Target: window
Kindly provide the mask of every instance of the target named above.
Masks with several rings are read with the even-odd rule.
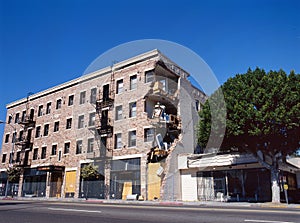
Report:
[[[37,160],[38,158],[38,148],[35,148],[33,152],[33,160]]]
[[[199,100],[196,100],[195,103],[196,111],[199,111],[200,109],[200,104]]]
[[[32,130],[34,129],[28,129],[26,139],[29,143],[31,140],[32,134]]]
[[[118,105],[120,106],[116,106],[116,115],[115,119],[117,120],[121,120],[122,118],[122,105]]]
[[[121,133],[117,133],[116,135],[115,133],[115,149],[121,149],[122,147],[122,134]]]
[[[133,102],[129,104],[129,110],[130,108],[129,113],[129,117],[136,117],[136,102]]]
[[[68,154],[70,149],[70,142],[66,142],[64,146],[64,154]]]
[[[49,124],[45,124],[44,127],[44,132],[43,136],[47,136],[49,132]]]
[[[130,90],[133,90],[137,88],[137,75],[134,75],[130,77]]]
[[[60,109],[62,104],[62,99],[58,99],[56,102],[56,109]]]
[[[80,100],[79,104],[84,104],[86,99],[86,92],[84,91],[80,93]]]
[[[78,129],[85,127],[84,126],[84,115],[80,115],[78,118]]]
[[[96,103],[97,93],[97,88],[92,88],[91,91],[90,99],[90,103],[94,103],[92,104]]]
[[[68,106],[72,106],[74,102],[74,95],[70,95],[68,101]]]
[[[122,80],[118,80],[117,82],[117,86],[116,93],[119,94],[123,92],[123,78]]]
[[[130,131],[129,134],[129,139],[128,137],[129,141],[128,143],[129,147],[135,147],[136,145],[136,130],[132,131]]]
[[[9,138],[10,134],[6,134],[5,137],[5,143],[8,143],[9,142]]]
[[[145,128],[144,131],[144,142],[152,142],[154,139],[154,129],[152,128]]]
[[[19,133],[19,139],[17,140],[22,141],[23,141],[23,137],[24,131],[22,129]]]
[[[88,144],[87,153],[89,153],[93,152],[94,146],[94,138],[90,138],[89,140],[88,138]]]
[[[82,152],[82,140],[78,140],[76,144],[76,154],[81,154]]]
[[[46,110],[46,114],[50,114],[51,110],[51,102],[48,102],[47,105]]]
[[[9,162],[12,163],[14,162],[13,158],[14,160],[14,153],[13,152],[11,153],[10,154]]]
[[[56,145],[52,145],[51,155],[56,155],[57,153],[57,145],[55,144]]]
[[[12,136],[12,143],[16,142],[17,133],[15,131]]]
[[[95,124],[95,112],[91,113],[89,115],[89,126],[94,126]]]
[[[42,147],[41,159],[45,159],[46,157],[46,155],[47,147]]]
[[[36,129],[35,139],[36,138],[37,138],[41,136],[41,126],[37,126]]]
[[[24,122],[25,122],[26,115],[26,111],[24,111],[23,110],[22,115],[21,121]]]
[[[61,161],[62,153],[61,149],[60,151],[59,149],[58,156],[58,161]]]
[[[16,155],[16,162],[20,162],[21,160],[21,152],[19,150]]]
[[[151,71],[146,71],[145,74],[145,83],[153,82],[154,80],[154,70],[149,70]]]
[[[66,129],[71,129],[72,125],[72,118],[68,118],[66,124]]]
[[[34,108],[32,108],[31,110],[30,108],[29,120],[33,120],[34,118]]]
[[[5,163],[6,161],[7,154],[3,154],[2,157],[2,163]]]
[[[38,108],[38,117],[43,115],[43,105],[40,105]]]
[[[102,98],[103,96],[103,101],[107,101],[109,98],[110,91],[109,90],[109,84],[107,84],[103,86],[103,91]]]
[[[60,131],[59,130],[59,121],[58,121],[54,123],[54,132]]]
[[[8,118],[8,123],[9,125],[12,121],[12,117],[11,114]]]
[[[15,123],[18,123],[20,121],[19,118],[19,113],[17,113],[15,117]]]

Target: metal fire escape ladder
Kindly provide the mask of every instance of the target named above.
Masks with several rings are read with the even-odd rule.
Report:
[[[31,131],[29,131],[29,128],[33,128],[35,125],[35,121],[34,121],[32,112],[30,109],[29,95],[28,93],[26,104],[25,117],[24,115],[18,123],[18,124],[23,126],[23,135],[20,137],[15,139],[15,145],[21,147],[20,161],[19,161],[17,165],[20,166],[26,166],[30,165],[29,154],[29,153],[32,149],[33,142],[32,144],[31,139]]]
[[[109,118],[108,111],[110,111],[114,104],[114,99],[115,95],[114,86],[115,79],[114,78],[114,73],[113,69],[112,69],[110,77],[110,83],[108,86],[108,88],[104,88],[99,90],[98,99],[96,103],[96,112],[98,117],[97,130],[100,136],[104,135],[108,137],[112,137],[113,127],[112,122],[112,118]]]

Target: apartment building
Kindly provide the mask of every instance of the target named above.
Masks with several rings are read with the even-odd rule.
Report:
[[[177,165],[177,157],[179,153],[192,153],[196,147],[196,125],[198,121],[198,112],[202,103],[206,100],[205,94],[193,86],[188,79],[189,74],[157,50],[153,50],[62,84],[11,103],[7,105],[7,116],[3,139],[0,169],[0,194],[4,194],[28,197],[91,197],[105,199],[123,199],[138,195],[144,199],[180,199],[180,176]],[[94,179],[87,182],[81,176],[81,167],[91,163],[97,168],[99,175]],[[7,171],[8,167],[18,167],[21,172],[18,181],[14,183],[7,183]]]

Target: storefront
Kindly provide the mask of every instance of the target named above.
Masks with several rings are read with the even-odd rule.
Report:
[[[5,196],[6,185],[7,181],[7,172],[3,171],[4,172],[0,172],[0,196]]]
[[[196,200],[203,201],[215,200],[220,201],[235,201],[262,202],[271,201],[272,197],[271,190],[271,175],[270,171],[261,165],[253,155],[249,154],[183,154],[178,157],[178,163],[181,176],[181,187],[182,199],[192,201]],[[299,202],[300,198],[299,185],[297,182],[297,175],[300,169],[287,163],[279,165],[279,170],[280,176],[279,183],[281,191],[281,201],[286,202],[287,195],[289,202]]]
[[[57,166],[52,165],[48,166],[43,166],[35,168],[27,169],[24,170],[24,176],[23,183],[22,196],[27,197],[61,197],[61,190],[62,186],[63,178],[64,167],[60,166]]]
[[[46,185],[47,175],[47,171],[39,170],[36,168],[32,168],[30,169],[25,169],[24,172],[23,183],[22,196],[27,197],[45,197],[46,195]]]
[[[98,174],[88,179],[83,179],[81,175],[79,172],[80,176],[79,193],[79,197],[82,198],[90,198],[105,199],[106,197],[106,192],[107,192],[105,184],[104,167],[104,163],[102,159],[102,161],[98,161],[94,163],[94,167],[98,168],[97,172]],[[88,165],[88,163],[85,163],[81,164],[81,171],[84,166]]]
[[[121,199],[125,200],[128,194],[129,195],[135,194],[140,195],[141,193],[141,179],[140,174],[141,176],[140,163],[140,158],[134,158],[130,159],[113,160],[111,164],[110,183],[110,198],[113,199]]]
[[[270,172],[263,168],[255,169],[241,169],[218,171],[214,171],[198,172],[197,175],[198,200],[203,200],[238,201],[253,201],[257,202],[270,201],[271,197]]]

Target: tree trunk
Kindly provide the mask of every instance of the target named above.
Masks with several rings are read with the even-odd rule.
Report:
[[[86,187],[86,195],[85,199],[88,200],[89,184],[89,180],[85,181],[87,182]]]
[[[271,170],[271,182],[272,198],[272,203],[280,203],[280,195],[279,178],[279,173],[277,169],[273,168]]]

